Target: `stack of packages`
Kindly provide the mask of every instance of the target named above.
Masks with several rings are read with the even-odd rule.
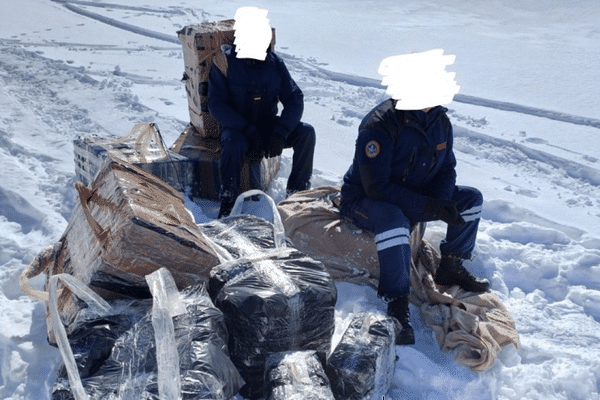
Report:
[[[219,126],[209,112],[208,107],[208,80],[210,71],[216,55],[221,51],[221,45],[227,44],[232,45],[234,41],[233,19],[214,22],[206,22],[199,25],[187,26],[177,32],[179,38],[182,43],[185,68],[183,78],[188,96],[188,104],[190,119],[190,123],[173,145],[170,150],[195,161],[195,176],[192,196],[207,199],[218,199],[218,192],[220,185],[220,176],[219,171],[220,153]],[[257,169],[251,174],[260,177],[258,188],[266,190],[279,171],[280,163],[279,157],[269,158],[247,159],[243,166],[240,184],[240,193],[250,189],[250,168]],[[272,50],[275,43],[275,33],[273,29]]]
[[[331,348],[331,340],[335,326],[334,311],[337,295],[336,287],[322,264],[294,249],[285,246],[278,234],[279,228],[263,219],[249,215],[236,215],[236,205],[231,217],[201,225],[201,229],[226,251],[233,252],[230,260],[216,267],[210,272],[209,293],[214,303],[225,315],[230,337],[229,347],[231,358],[246,382],[240,393],[245,397],[252,399],[263,397],[265,390],[264,378],[266,361],[270,354],[284,351],[313,350],[325,356]]]

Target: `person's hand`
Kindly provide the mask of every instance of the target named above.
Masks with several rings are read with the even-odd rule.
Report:
[[[270,138],[268,143],[266,147],[265,155],[267,158],[271,158],[276,157],[281,155],[285,144],[285,138],[277,133],[273,133]]]
[[[427,204],[427,212],[431,213],[434,217],[445,222],[449,225],[461,225],[465,224],[465,221],[458,211],[456,207],[456,202],[452,200],[448,199],[438,198],[429,198]]]

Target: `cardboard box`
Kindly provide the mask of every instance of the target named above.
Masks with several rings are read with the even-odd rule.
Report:
[[[221,262],[212,247],[212,242],[202,233],[185,207],[182,195],[172,187],[154,175],[142,169],[120,161],[111,161],[88,187],[76,182],[79,200],[75,206],[68,225],[56,248],[54,258],[46,270],[47,286],[51,276],[62,273],[70,274],[106,299],[148,297],[149,293],[144,276],[165,266],[171,273],[179,289],[208,281],[210,270]],[[63,322],[68,325],[79,310],[78,303],[69,291],[65,290],[58,298],[58,306]],[[49,337],[52,342],[53,335],[49,324]]]
[[[194,162],[191,194],[192,198],[201,198],[213,200],[218,200],[221,182],[220,171],[220,153],[221,145],[219,139],[206,137],[201,134],[190,124],[182,133],[170,150],[187,158]],[[273,158],[247,158],[244,162],[240,182],[240,193],[252,188],[250,180],[250,168],[259,168],[256,172],[260,177],[258,188],[266,192],[280,170],[280,157]]]
[[[183,193],[189,193],[194,179],[194,165],[193,161],[166,148],[156,125],[152,123],[139,123],[134,126],[129,134],[123,137],[103,138],[93,135],[86,136],[82,135],[74,140],[74,151],[75,171],[77,179],[85,185],[90,184],[98,174],[110,161],[121,160],[137,166],[155,175]]]

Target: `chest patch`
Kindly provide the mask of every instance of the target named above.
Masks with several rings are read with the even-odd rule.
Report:
[[[447,146],[447,142],[444,142],[437,145],[437,150],[440,151],[446,148]]]
[[[378,156],[380,152],[380,145],[377,141],[373,140],[372,140],[367,143],[365,148],[366,156],[369,158],[374,158]]]

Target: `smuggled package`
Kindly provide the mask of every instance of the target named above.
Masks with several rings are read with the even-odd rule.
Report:
[[[230,336],[229,348],[232,360],[246,382],[240,393],[245,397],[255,399],[264,396],[264,369],[266,357],[269,353],[296,350],[315,350],[325,355],[330,349],[334,325],[334,311],[337,295],[335,284],[321,263],[290,247],[286,247],[278,214],[274,212],[276,224],[252,215],[236,215],[236,211],[241,204],[239,197],[230,217],[200,225],[201,229],[225,251],[231,253],[231,260],[214,267],[210,274],[208,291],[216,307],[224,312]]]
[[[110,311],[100,313],[93,307],[81,308],[71,328],[67,347],[71,349],[75,366],[74,370],[69,371],[69,357],[64,358],[52,391],[52,400],[69,400],[77,398],[76,387],[91,400],[118,399],[149,399],[170,398],[227,400],[235,395],[244,382],[228,356],[228,335],[223,315],[211,302],[203,285],[194,285],[186,288],[175,301],[181,302],[182,309],[178,311],[169,310],[169,305],[161,306],[160,301],[153,291],[154,299],[110,301]],[[166,312],[167,321],[172,321],[170,329],[160,329],[165,321],[155,322],[161,309]],[[159,349],[165,343],[172,343],[172,348]],[[173,296],[166,296],[163,301],[174,302]]]
[[[324,370],[322,362],[316,351],[292,351],[288,352],[271,353],[267,358],[265,368],[265,400],[335,400],[329,384],[329,380]]]
[[[43,272],[46,274],[46,291],[49,279],[54,275],[64,273],[72,275],[106,299],[119,298],[138,298],[151,297],[143,276],[163,267],[170,270],[180,290],[188,285],[206,282],[211,268],[220,262],[219,256],[215,253],[212,242],[201,233],[188,210],[180,193],[154,175],[132,165],[119,161],[112,161],[104,168],[89,187],[76,183],[78,199],[67,228],[58,243],[42,251],[30,266],[22,272],[21,286],[26,294],[31,292],[27,286],[27,280]],[[67,288],[59,294],[58,305],[63,320],[68,326],[80,308]],[[35,298],[46,301],[48,296],[42,293]],[[49,325],[49,341],[54,342],[53,333]]]
[[[100,137],[96,135],[81,135],[73,141],[74,149],[75,172],[77,179],[85,185],[89,185],[109,161],[116,160],[121,160],[139,167],[157,176],[181,192],[190,193],[193,185],[194,161],[167,148],[156,124],[152,123],[137,123],[128,134],[122,137]]]
[[[389,389],[393,379],[396,358],[395,349],[396,325],[393,319],[383,314],[369,311],[365,311],[355,314],[340,341],[327,359],[326,372],[331,384],[332,392],[337,400],[377,400],[382,399]]]
[[[190,196],[196,198],[218,200],[221,183],[220,166],[220,154],[221,146],[219,138],[203,137],[194,126],[188,125],[169,150],[184,157],[193,163]],[[280,167],[280,157],[265,158],[261,155],[246,156],[242,166],[239,189],[241,193],[253,188],[266,191],[278,174]]]

